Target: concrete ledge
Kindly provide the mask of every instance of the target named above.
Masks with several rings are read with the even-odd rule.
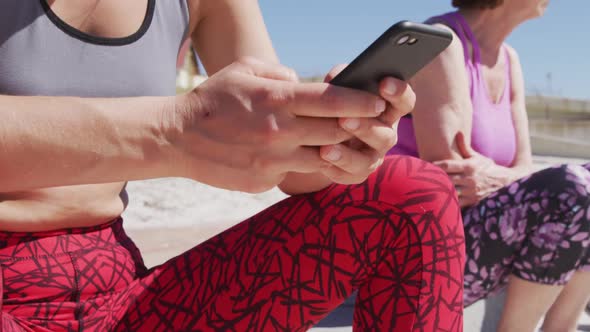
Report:
[[[554,156],[570,158],[577,158],[590,159],[590,142],[578,140],[573,140],[549,136],[531,135],[531,142],[534,155]]]

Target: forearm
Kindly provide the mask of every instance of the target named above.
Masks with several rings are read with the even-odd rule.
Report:
[[[511,166],[504,166],[498,165],[494,163],[495,170],[494,174],[504,174],[502,182],[504,186],[508,185],[518,180],[531,174],[534,170],[531,154],[526,151],[517,151],[514,162]]]
[[[166,125],[163,114],[175,107],[174,97],[164,98],[90,99],[63,97],[32,97],[0,96],[0,188],[0,192],[23,190],[43,187],[98,183],[150,178],[171,175],[172,171],[162,161],[169,147],[165,137]]]
[[[532,167],[524,164],[520,165],[515,165],[510,167],[500,166],[502,165],[493,164],[494,170],[489,174],[496,174],[495,178],[500,181],[503,186],[506,186],[528,175],[532,172]]]
[[[511,167],[507,168],[509,176],[509,180],[508,178],[509,183],[511,183],[531,174],[533,170],[532,164],[524,163],[522,164],[517,164]]]

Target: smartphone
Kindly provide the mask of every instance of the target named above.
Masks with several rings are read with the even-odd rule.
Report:
[[[390,76],[407,82],[418,72],[449,46],[454,36],[448,31],[434,26],[406,21],[402,21],[392,26],[355,59],[346,68],[329,82],[334,85],[362,90],[378,95],[380,81],[384,78]]]

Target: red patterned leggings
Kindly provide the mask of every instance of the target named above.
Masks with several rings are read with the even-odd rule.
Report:
[[[311,327],[346,299],[353,291],[358,290],[354,319],[355,331],[462,331],[464,244],[463,229],[453,189],[444,173],[423,162],[405,157],[392,157],[362,185],[350,186],[334,185],[318,193],[291,197],[157,267],[147,270],[136,247],[124,232],[121,219],[99,227],[40,233],[0,233],[0,261],[2,281],[1,327],[5,331],[302,331]]]

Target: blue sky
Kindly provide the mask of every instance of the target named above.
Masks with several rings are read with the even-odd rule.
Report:
[[[403,19],[422,21],[430,16],[452,10],[451,0],[370,0],[366,1],[338,0],[260,0],[259,2],[275,47],[283,63],[294,68],[303,76],[319,75],[326,72],[335,64],[349,62],[371,42],[392,24]],[[543,18],[527,22],[518,28],[507,41],[519,52],[523,66],[528,93],[540,93],[568,97],[590,99],[590,0],[553,0]],[[547,78],[549,73],[552,78],[550,85]]]

